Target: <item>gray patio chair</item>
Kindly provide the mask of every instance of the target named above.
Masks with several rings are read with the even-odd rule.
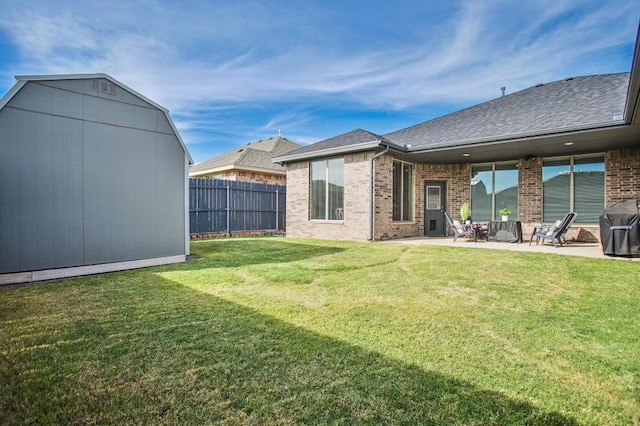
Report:
[[[563,231],[558,234],[558,239],[559,237],[560,242],[564,242],[566,245],[568,242],[566,236],[567,232],[571,227],[576,220],[578,216],[578,214],[574,212],[573,213],[573,217],[571,218],[566,226]]]
[[[569,212],[563,219],[556,221],[552,226],[544,226],[535,229],[530,239],[529,245],[531,245],[533,238],[536,237],[536,246],[541,242],[544,244],[545,240],[549,239],[552,243],[554,247],[557,247],[558,242],[562,247],[563,241],[566,243],[566,233],[575,220],[577,214],[573,212]]]
[[[464,228],[460,222],[456,220],[452,220],[448,214],[448,213],[444,212],[445,217],[449,225],[454,233],[454,237],[453,242],[455,243],[458,237],[462,236],[467,237],[465,236],[473,237],[474,233],[473,228]]]

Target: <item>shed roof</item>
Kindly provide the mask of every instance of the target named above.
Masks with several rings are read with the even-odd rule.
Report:
[[[193,160],[188,150],[169,113],[169,110],[141,94],[107,74],[103,73],[95,73],[91,74],[75,74],[53,75],[37,75],[15,76],[16,83],[0,100],[0,110],[16,95],[25,84],[32,81],[50,81],[73,80],[100,79],[106,79],[126,91],[161,111],[165,114],[166,118],[182,147],[188,159],[190,164],[193,164]]]

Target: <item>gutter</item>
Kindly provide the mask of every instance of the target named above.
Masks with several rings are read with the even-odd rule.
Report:
[[[300,160],[308,160],[314,158],[343,154],[367,150],[377,148],[380,144],[380,140],[337,147],[308,152],[305,152],[297,154],[286,155],[274,158],[271,162],[283,164]]]
[[[374,182],[374,161],[378,158],[385,154],[390,150],[390,146],[386,144],[386,148],[371,158],[370,163],[370,213],[369,232],[369,236],[368,240],[371,241],[374,239],[374,218],[375,210],[374,212],[375,205]]]

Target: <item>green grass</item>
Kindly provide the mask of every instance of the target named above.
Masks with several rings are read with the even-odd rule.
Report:
[[[634,262],[488,250],[391,244],[257,238],[193,242],[194,262],[0,290],[0,423],[5,424],[421,424],[621,424],[640,424],[640,265]]]

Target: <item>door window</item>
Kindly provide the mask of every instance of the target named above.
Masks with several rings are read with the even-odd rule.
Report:
[[[427,186],[427,199],[426,206],[427,210],[441,210],[441,188],[438,186]]]

